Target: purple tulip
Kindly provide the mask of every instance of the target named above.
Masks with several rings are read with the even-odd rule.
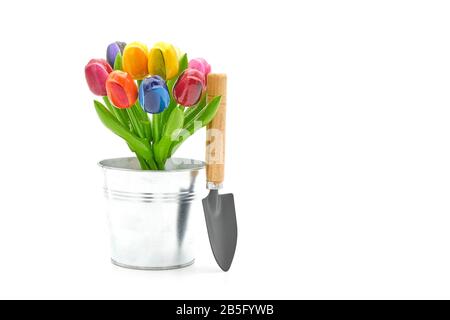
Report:
[[[107,52],[106,54],[107,60],[109,64],[113,69],[114,67],[115,60],[116,58],[118,53],[123,54],[124,49],[126,45],[126,43],[117,41],[112,43],[107,47]]]

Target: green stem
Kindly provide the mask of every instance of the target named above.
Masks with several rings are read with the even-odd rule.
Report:
[[[149,167],[145,160],[140,156],[137,153],[136,156],[140,164],[142,170],[149,170]]]
[[[128,144],[130,148],[133,152],[137,153],[145,159],[149,160],[154,157],[152,148],[149,142],[142,138],[137,137],[137,136],[130,132],[130,129],[123,126],[103,104],[95,100],[94,101],[94,105],[96,112],[103,124],[117,135],[125,140]]]
[[[143,120],[149,120],[148,115],[144,110],[140,104],[139,100],[138,99],[133,107],[136,113],[142,121]]]
[[[120,112],[122,111],[112,105],[108,97],[107,96],[103,96],[103,99],[106,105],[110,111],[116,118],[121,124],[127,128],[129,127],[126,120],[123,116],[123,113]]]
[[[159,169],[157,163],[155,161],[155,157],[154,152],[152,147],[150,147],[152,155],[151,159],[147,161],[149,162],[148,163],[151,169],[153,170],[157,170]]]
[[[152,133],[153,139],[153,143],[157,143],[160,140],[161,136],[161,118],[160,114],[153,114],[152,119],[152,127],[153,135]]]
[[[143,131],[146,138],[150,141],[152,140],[151,123],[147,113],[144,111],[139,102],[138,100],[135,105],[132,107],[135,114],[141,125]]]
[[[131,122],[132,126],[140,138],[144,138],[145,136],[145,135],[142,129],[141,125],[138,120],[132,108],[127,108],[126,110]]]
[[[146,139],[150,142],[152,141],[152,138],[151,125],[149,120],[146,121],[144,120],[139,121],[141,122],[144,131],[144,135]]]
[[[142,115],[140,111],[142,111],[141,107],[136,105],[133,106],[132,111],[138,123],[139,128],[145,138],[147,137],[146,130],[144,126],[144,122],[149,120],[147,115],[145,113],[143,114]]]

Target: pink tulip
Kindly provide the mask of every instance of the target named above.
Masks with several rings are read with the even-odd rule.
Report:
[[[207,61],[205,59],[201,58],[196,58],[191,60],[190,59],[188,67],[191,69],[195,69],[199,71],[203,74],[204,74],[204,81],[206,85],[208,75],[211,71],[211,67]]]
[[[90,90],[96,95],[101,96],[107,96],[106,87],[106,81],[109,75],[113,70],[106,60],[102,59],[91,59],[85,67],[85,76]]]

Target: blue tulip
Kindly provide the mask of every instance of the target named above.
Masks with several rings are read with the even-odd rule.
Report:
[[[159,76],[155,75],[144,79],[141,84],[139,90],[139,100],[140,104],[145,111],[153,114],[160,113],[166,109],[170,101],[170,97],[169,93],[168,88],[164,80]]]
[[[126,43],[117,41],[112,43],[107,47],[107,52],[106,54],[107,60],[111,67],[114,68],[115,59],[116,59],[118,53],[123,54],[124,49],[126,45]]]

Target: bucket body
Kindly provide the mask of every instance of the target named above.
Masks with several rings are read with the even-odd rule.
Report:
[[[166,170],[162,171],[140,170],[137,158],[118,158],[100,161],[99,165],[104,171],[104,187],[111,240],[111,259],[114,264],[124,267],[138,269],[159,270],[179,268],[191,265],[194,261],[193,235],[192,216],[202,214],[201,193],[204,189],[204,163],[196,160],[173,158],[166,163]]]

